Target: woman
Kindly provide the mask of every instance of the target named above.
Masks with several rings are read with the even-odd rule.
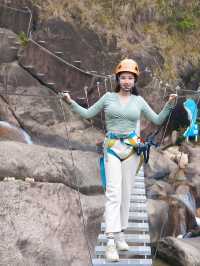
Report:
[[[139,75],[139,71],[137,63],[131,59],[123,59],[117,66],[115,71],[117,84],[115,92],[108,92],[101,97],[95,104],[88,109],[82,107],[72,100],[68,93],[64,93],[64,98],[71,106],[73,110],[85,118],[89,118],[93,117],[104,109],[105,115],[105,119],[107,132],[104,144],[106,181],[106,198],[105,215],[106,233],[108,240],[106,250],[106,257],[108,261],[119,261],[118,250],[128,251],[129,247],[125,240],[123,231],[128,227],[128,217],[130,202],[131,187],[133,184],[135,175],[139,162],[140,158],[135,152],[134,146],[137,145],[138,139],[136,133],[136,127],[142,113],[151,121],[156,124],[162,124],[169,114],[174,104],[176,94],[171,94],[168,101],[161,112],[157,115],[139,94],[135,86]]]

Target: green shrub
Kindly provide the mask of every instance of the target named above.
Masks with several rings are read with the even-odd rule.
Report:
[[[183,18],[181,19],[177,21],[176,21],[175,25],[177,29],[183,32],[194,30],[196,27],[197,26],[194,20],[195,19],[189,18]]]
[[[28,38],[26,34],[24,33],[26,32],[21,32],[18,34],[18,38],[20,42],[23,47],[27,46],[28,42]]]

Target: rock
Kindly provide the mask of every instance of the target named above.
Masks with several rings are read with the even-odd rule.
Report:
[[[156,200],[148,199],[147,204],[147,208],[149,219],[150,232],[151,238],[151,242],[154,243],[159,240],[161,235],[163,235],[163,229],[166,227],[164,227],[167,222],[168,212],[168,203],[162,200]]]
[[[92,70],[96,71],[100,73],[106,72],[110,74],[115,66],[116,62],[120,60],[120,56],[115,37],[110,36],[110,42],[101,34],[99,34],[91,28],[86,27],[82,24],[71,23],[64,21],[58,17],[56,18],[50,18],[39,25],[37,31],[33,35],[34,40],[37,41],[41,40],[46,41],[45,46],[47,48],[51,51],[60,51],[64,53],[60,56],[68,62],[74,64],[76,60],[80,60],[81,68],[88,70]]]
[[[177,141],[178,136],[178,132],[175,130],[173,130],[171,134],[171,140],[173,145],[175,145]]]
[[[148,198],[155,199],[160,199],[164,197],[166,197],[174,192],[174,190],[172,186],[166,182],[165,182],[161,180],[154,182],[154,184],[150,186],[147,187],[147,192]]]
[[[0,45],[0,64],[5,63],[11,62],[17,59],[17,54],[19,47],[14,44],[14,42],[18,41],[17,35],[10,30],[1,28],[0,29],[1,32],[2,30],[2,34],[0,34],[1,38]],[[12,49],[11,47],[17,47],[16,49]],[[0,14],[2,10],[2,6],[1,5],[1,9]]]
[[[149,178],[162,179],[160,178],[168,177],[171,171],[175,170],[177,167],[177,165],[172,161],[164,154],[160,152],[159,152],[155,149],[151,149],[151,152],[149,161],[147,165],[146,164],[144,168],[145,172],[145,176]]]
[[[168,156],[169,159],[175,161],[175,160],[177,156],[177,155],[181,153],[179,150],[179,147],[177,146],[173,146],[171,147],[170,147],[164,150],[163,153],[167,156]]]
[[[165,236],[175,236],[182,235],[195,228],[196,228],[197,225],[195,217],[195,213],[193,213],[188,205],[187,205],[179,194],[171,195],[167,200],[169,206],[168,217],[168,221],[166,227]]]
[[[20,127],[20,125],[17,120],[14,116],[12,111],[11,110],[9,106],[9,104],[7,104],[1,97],[0,100],[0,120],[2,121],[6,121],[18,127]],[[6,99],[6,95],[5,94],[3,98]],[[0,85],[0,89],[1,91],[1,87]]]
[[[187,167],[188,163],[188,155],[187,154],[182,152],[182,153],[177,155],[176,157],[178,165],[180,169],[185,169]]]
[[[99,171],[99,166],[98,161],[99,157],[97,153],[92,152],[72,151],[66,151],[53,148],[49,148],[36,145],[29,145],[21,143],[9,142],[2,142],[0,144],[0,158],[1,162],[0,169],[0,175],[1,179],[11,176],[20,179],[24,179],[27,177],[33,178],[37,181],[45,182],[62,183],[69,187],[77,189],[79,188],[81,192],[92,194],[98,192],[102,192],[102,189]]]
[[[100,225],[103,220],[103,216],[105,207],[105,195],[92,195],[88,196],[80,194],[81,198],[81,201],[83,209],[84,217],[85,217],[86,229],[87,237],[89,241],[91,248],[92,252],[94,251],[94,247],[96,246],[98,234],[100,233]]]
[[[176,181],[183,181],[187,180],[187,178],[183,169],[177,168],[175,171],[171,172],[170,176],[169,177],[170,182],[173,183]]]
[[[41,265],[56,266],[65,265],[76,266],[89,265],[89,257],[86,239],[84,233],[82,219],[82,214],[79,202],[78,193],[62,184],[36,183],[31,183],[19,181],[13,181],[11,182],[0,182],[0,193],[1,197],[0,206],[1,219],[0,228],[1,246],[0,244],[1,265],[11,265],[15,266],[20,265]],[[88,215],[94,215],[91,210]],[[96,219],[97,214],[93,216]],[[88,219],[92,220],[92,216]]]
[[[160,239],[161,237],[182,235],[189,231],[194,229],[197,225],[196,221],[195,214],[191,212],[187,205],[183,204],[182,200],[176,195],[170,195],[172,196],[163,197],[162,200],[158,200],[148,199],[147,204],[147,210],[148,210],[150,226],[151,242],[154,243]]]
[[[197,217],[200,218],[200,208],[197,208],[196,213]]]
[[[64,113],[61,110],[59,98],[51,89],[43,86],[26,71],[19,66],[16,62],[7,65],[7,69],[9,78],[9,92],[16,94],[23,94],[18,96],[14,95],[9,95],[9,107],[14,115],[15,119],[31,136],[34,142],[43,145],[41,144],[62,148],[68,146],[67,141],[68,141],[67,136],[70,131],[70,139],[72,148],[77,149],[91,150],[91,145],[93,146],[93,150],[95,150],[95,142],[99,139],[103,139],[103,134],[97,130],[91,127],[91,125],[88,121],[84,120],[78,115],[73,113],[69,106],[63,102]],[[2,86],[3,86],[4,71],[0,68],[0,75]],[[66,127],[69,132],[66,132]],[[65,122],[64,119],[64,114],[65,114]],[[27,96],[21,96],[23,95],[29,95]]]
[[[159,242],[158,249],[158,256],[163,259],[170,263],[171,266],[176,266],[174,265],[183,266],[196,266],[200,265],[200,255],[199,251],[200,241],[200,237],[184,239],[177,239],[172,237],[168,237],[163,239]]]

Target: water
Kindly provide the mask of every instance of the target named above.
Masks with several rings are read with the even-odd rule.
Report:
[[[25,130],[17,128],[16,126],[12,125],[9,123],[4,121],[0,121],[0,126],[2,125],[3,127],[12,128],[18,130],[20,130],[23,136],[24,136],[24,140],[25,140],[27,144],[31,144],[33,143],[30,136],[29,136]]]
[[[196,208],[196,204],[195,200],[193,196],[190,192],[188,192],[184,194],[179,194],[175,196],[191,211],[195,216]]]

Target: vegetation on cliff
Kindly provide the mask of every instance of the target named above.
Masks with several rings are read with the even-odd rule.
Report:
[[[172,0],[143,0],[139,1],[125,0],[120,0],[116,1],[110,0],[77,0],[73,1],[63,0],[58,1],[48,0],[34,0],[34,3],[39,7],[40,13],[40,18],[43,20],[52,17],[59,17],[66,21],[70,21],[82,26],[85,25],[94,29],[101,34],[103,33],[108,39],[112,36],[116,36],[118,47],[121,48],[122,54],[127,55],[133,54],[153,45],[159,48],[165,60],[164,68],[162,72],[163,78],[177,78],[180,66],[184,69],[184,64],[190,63],[194,65],[198,65],[200,50],[198,43],[200,38],[200,4],[198,0],[194,0],[188,1],[184,0],[180,1]]]

